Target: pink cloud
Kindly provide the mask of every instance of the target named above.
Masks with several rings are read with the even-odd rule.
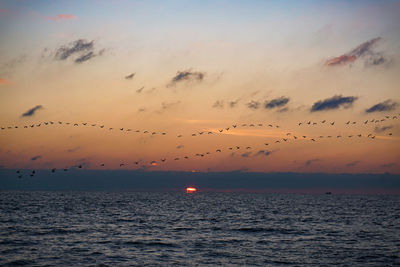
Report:
[[[328,66],[332,66],[337,65],[344,64],[348,63],[353,62],[356,60],[356,56],[352,55],[340,55],[342,56],[335,57],[326,61],[325,64]]]
[[[50,20],[56,21],[67,20],[76,19],[77,17],[77,16],[70,14],[59,14],[55,16],[48,16],[47,18]]]
[[[376,65],[382,64],[385,60],[385,59],[381,53],[376,53],[378,52],[373,51],[374,46],[382,39],[381,37],[377,37],[370,40],[361,44],[351,51],[345,54],[329,59],[325,62],[325,65],[330,66],[340,65],[354,62],[356,60],[362,57],[366,57],[372,60],[373,64]]]
[[[10,84],[11,82],[5,79],[1,78],[0,79],[0,85]]]

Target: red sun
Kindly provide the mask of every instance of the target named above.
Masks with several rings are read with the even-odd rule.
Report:
[[[192,187],[187,187],[186,189],[186,193],[194,193],[198,190],[196,188]]]

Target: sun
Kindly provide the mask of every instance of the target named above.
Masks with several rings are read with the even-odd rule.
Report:
[[[187,187],[186,189],[186,193],[194,193],[198,190],[196,188],[192,187]]]

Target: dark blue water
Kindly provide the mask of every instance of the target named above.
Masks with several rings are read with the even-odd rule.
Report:
[[[313,195],[279,194],[201,193],[190,195],[183,193],[155,193],[47,192],[0,192],[0,265],[54,266],[99,265],[105,266],[144,265],[156,266],[177,265],[236,265],[240,266],[319,265],[393,266],[400,264],[400,196]]]

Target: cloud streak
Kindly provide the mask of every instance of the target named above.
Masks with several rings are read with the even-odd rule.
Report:
[[[376,104],[371,107],[367,109],[366,108],[366,113],[378,112],[387,111],[391,111],[396,109],[397,105],[397,103],[391,100],[386,100],[386,101]]]
[[[375,52],[373,49],[376,45],[382,38],[378,37],[370,40],[361,44],[354,49],[347,53],[327,60],[325,63],[326,66],[332,66],[343,65],[354,62],[360,58],[365,58],[365,63],[368,67],[368,65],[378,65],[383,64],[386,60],[382,54],[383,53]]]
[[[31,161],[35,161],[41,158],[43,156],[40,155],[38,155],[33,157],[32,156]]]
[[[136,73],[132,73],[124,77],[125,79],[129,80],[133,79]]]
[[[103,54],[104,50],[100,50],[99,52],[95,53],[95,44],[94,40],[90,41],[83,39],[79,39],[66,45],[61,46],[56,50],[54,58],[59,61],[66,60],[70,58],[74,58],[74,62],[78,64],[85,62],[95,57]]]
[[[270,100],[265,102],[265,109],[270,109],[282,107],[286,105],[286,104],[291,100],[287,97],[282,96],[282,97]]]
[[[352,104],[359,98],[352,96],[344,97],[340,95],[337,95],[327,99],[318,101],[314,103],[310,111],[313,112],[338,109],[343,106],[344,108],[348,108],[352,106]]]
[[[200,82],[204,80],[206,74],[203,72],[196,72],[192,71],[189,69],[190,70],[181,71],[177,71],[177,74],[173,77],[171,81],[167,86],[174,86],[179,83],[186,82]]]
[[[38,110],[43,109],[43,106],[42,105],[38,105],[30,109],[24,113],[23,112],[22,117],[28,117],[33,116],[36,112]]]
[[[55,16],[48,16],[47,18],[50,20],[57,21],[68,20],[72,20],[77,18],[77,16],[70,14],[59,14]]]

